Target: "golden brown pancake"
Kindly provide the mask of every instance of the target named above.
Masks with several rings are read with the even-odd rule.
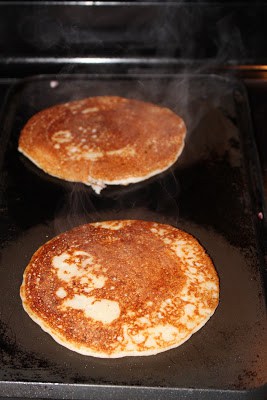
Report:
[[[25,271],[20,293],[24,308],[31,318],[47,332],[59,343],[69,349],[85,355],[100,357],[113,357],[153,355],[178,346],[187,340],[208,321],[217,307],[219,295],[219,282],[213,263],[199,242],[189,234],[168,225],[137,220],[123,220],[94,223],[77,227],[54,238],[39,248],[32,258]]]
[[[51,175],[68,181],[81,182],[92,187],[98,193],[107,185],[126,185],[144,180],[165,170],[171,166],[182,152],[186,130],[183,120],[169,109],[145,102],[118,97],[106,96],[99,96],[57,105],[39,112],[30,119],[22,130],[19,140],[19,151],[21,152],[41,169]]]

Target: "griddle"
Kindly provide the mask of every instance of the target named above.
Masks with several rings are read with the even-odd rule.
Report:
[[[10,91],[2,114],[1,125],[1,216],[0,224],[1,246],[0,281],[1,299],[0,334],[0,397],[73,399],[265,399],[266,357],[264,353],[266,335],[265,302],[263,278],[262,228],[263,196],[246,92],[240,81],[214,75],[166,74],[107,74],[38,76],[27,78],[16,83]],[[151,357],[127,357],[120,359],[101,359],[79,355],[59,345],[27,316],[22,307],[19,292],[23,272],[33,253],[44,243],[57,234],[82,223],[121,218],[135,218],[171,224],[194,235],[206,249],[215,264],[220,280],[220,303],[214,315],[203,328],[188,341],[178,348]],[[167,171],[144,182],[127,186],[116,186],[105,189],[98,195],[85,185],[61,181],[44,173],[17,151],[18,137],[23,126],[32,115],[45,108],[59,103],[94,95],[117,95],[149,101],[169,107],[183,117],[188,129],[185,148],[177,163]]]

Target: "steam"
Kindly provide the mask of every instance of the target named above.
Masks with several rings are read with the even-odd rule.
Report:
[[[94,202],[90,195],[90,189],[82,186],[84,185],[66,182],[66,189],[60,203],[58,204],[54,221],[55,231],[57,234],[70,229],[76,226],[91,222],[98,219],[100,215]]]
[[[89,81],[83,78],[59,82],[59,86],[47,90],[59,91],[68,98],[75,98],[105,94],[116,95],[148,101],[170,108],[184,119],[187,127],[187,133],[185,149],[175,165],[164,173],[142,182],[127,186],[109,187],[104,189],[98,197],[89,187],[70,183],[66,185],[66,190],[63,200],[56,213],[56,233],[70,229],[75,226],[90,222],[119,219],[146,219],[164,223],[170,223],[175,226],[179,226],[180,212],[180,175],[183,170],[197,164],[200,160],[208,157],[215,147],[219,157],[223,157],[227,143],[235,128],[231,121],[235,113],[232,98],[233,86],[226,80],[212,76],[204,76],[187,73],[171,77],[153,76],[142,77],[138,75],[136,79],[123,79],[114,77],[105,79],[93,79]],[[217,144],[221,141],[221,145]]]
[[[69,229],[73,226],[98,220],[120,218],[149,218],[153,216],[154,220],[175,217],[174,224],[179,222],[179,195],[181,188],[179,180],[179,170],[196,163],[205,150],[202,143],[201,135],[205,135],[205,121],[208,115],[214,114],[222,124],[232,123],[223,116],[233,116],[233,103],[221,110],[221,99],[227,97],[232,89],[230,85],[212,77],[199,77],[213,66],[232,63],[237,59],[247,57],[241,31],[236,24],[234,12],[227,13],[227,9],[217,5],[186,4],[182,2],[174,6],[170,4],[154,6],[137,7],[110,7],[108,12],[100,7],[86,7],[86,14],[81,7],[62,7],[60,17],[56,12],[49,14],[48,7],[42,15],[37,9],[23,19],[18,29],[25,42],[38,49],[58,55],[78,55],[84,59],[83,72],[104,70],[104,64],[93,68],[86,65],[86,59],[95,56],[94,51],[104,57],[115,57],[121,54],[126,58],[136,56],[138,62],[123,70],[124,78],[93,78],[89,76],[78,79],[74,77],[73,73],[81,70],[81,66],[69,63],[62,68],[55,81],[51,80],[47,98],[54,104],[97,95],[115,95],[147,101],[168,107],[184,119],[187,127],[187,134],[185,150],[175,166],[164,174],[139,184],[132,184],[127,187],[104,189],[100,196],[95,195],[90,188],[77,184],[66,184],[66,190],[56,212],[55,227],[57,232]],[[163,59],[173,60],[173,64],[165,65],[166,78],[162,77],[162,66],[142,70],[147,77],[142,77],[141,64],[138,59],[147,55],[158,60]],[[121,66],[110,64],[105,70],[117,73]],[[62,74],[70,74],[69,81],[60,79]],[[212,147],[212,132],[208,136]],[[36,96],[32,102],[36,104]],[[187,145],[191,140],[191,148]],[[129,80],[125,79],[129,73]]]
[[[246,58],[246,52],[241,33],[237,26],[236,26],[234,22],[233,15],[227,15],[218,21],[217,26],[216,26],[218,34],[216,43],[218,50],[216,58],[222,65],[222,63],[226,64],[235,60],[241,60]]]
[[[134,6],[111,6],[107,7],[99,5],[95,8],[91,5],[50,7],[45,5],[41,7],[27,8],[27,13],[19,19],[18,33],[25,44],[30,45],[35,55],[45,52],[45,56],[94,58],[95,56],[106,57],[155,57],[176,58],[187,70],[188,64],[204,61],[204,64],[228,64],[246,57],[246,53],[241,30],[239,15],[242,10],[236,5],[229,7],[216,4],[204,4],[200,1],[193,4],[181,1],[176,3],[138,5]],[[245,11],[244,20],[248,17]]]
[[[138,219],[172,224],[177,226],[179,219],[179,208],[177,202],[179,196],[180,188],[179,181],[171,168],[164,173],[149,180],[139,183],[130,185],[126,187],[112,187],[105,189],[105,195],[98,196],[88,187],[79,184],[67,183],[65,193],[57,207],[54,220],[54,230],[56,234],[69,230],[76,226],[94,222],[125,219]]]

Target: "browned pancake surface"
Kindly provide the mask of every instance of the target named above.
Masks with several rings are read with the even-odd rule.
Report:
[[[129,355],[151,355],[179,345],[186,340],[208,320],[213,313],[218,303],[219,288],[217,275],[210,259],[197,241],[189,234],[167,225],[141,221],[116,221],[84,225],[56,237],[41,247],[34,255],[25,271],[21,292],[24,307],[27,312],[42,328],[53,336],[56,341],[72,350],[88,355],[103,357],[119,357]]]
[[[157,106],[150,103],[113,96],[100,96],[58,105],[39,112],[31,118],[22,130],[19,141],[19,150],[47,173],[65,180],[82,182],[89,185],[96,183],[101,185],[110,184],[127,184],[145,179],[166,169],[176,161],[183,148],[186,129],[183,120],[169,109]]]

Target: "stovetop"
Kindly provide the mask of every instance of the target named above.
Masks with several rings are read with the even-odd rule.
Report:
[[[252,123],[252,130],[255,140],[261,175],[256,172],[262,183],[263,193],[254,191],[255,199],[260,249],[265,258],[261,271],[267,294],[267,230],[266,226],[267,176],[267,135],[266,131],[267,113],[267,58],[265,38],[267,37],[267,2],[262,1],[254,4],[250,2],[166,2],[156,1],[118,2],[44,2],[40,1],[6,2],[0,1],[0,113],[4,110],[8,94],[14,85],[22,79],[37,76],[56,79],[66,74],[76,76],[80,74],[95,75],[101,80],[101,75],[157,75],[184,74],[184,76],[204,74],[237,79],[245,86],[248,97]],[[97,391],[96,385],[91,385],[87,396],[81,387],[72,382],[75,398],[96,398],[100,400],[104,398],[125,398],[124,385],[115,387],[106,384],[107,391]],[[26,377],[24,390],[22,385],[19,389],[21,398],[27,397],[38,398],[38,376],[48,369],[46,364],[38,364],[40,360],[32,359],[36,364],[36,383],[28,390]],[[185,388],[179,392],[181,399],[196,398],[223,399],[223,394],[216,391],[200,391],[194,394],[192,388]],[[255,394],[232,387],[226,394],[234,399],[253,398],[265,398],[262,387]],[[0,178],[0,218],[2,228],[8,225],[5,194],[3,190],[5,186],[5,176]],[[164,390],[153,393],[153,387],[149,393],[133,386],[133,391],[128,393],[128,398],[146,398],[158,396],[159,400],[165,398]],[[59,383],[42,387],[42,395],[47,398],[62,398],[64,392]],[[256,377],[251,375],[254,371],[244,371],[240,379],[240,385],[253,382]],[[177,399],[177,392],[169,388],[165,399]],[[11,382],[12,394],[16,392],[15,381]],[[255,160],[249,160],[252,169]],[[3,396],[8,397],[8,388]],[[112,371],[116,375],[118,366]],[[170,368],[175,368],[174,364],[170,364]]]

